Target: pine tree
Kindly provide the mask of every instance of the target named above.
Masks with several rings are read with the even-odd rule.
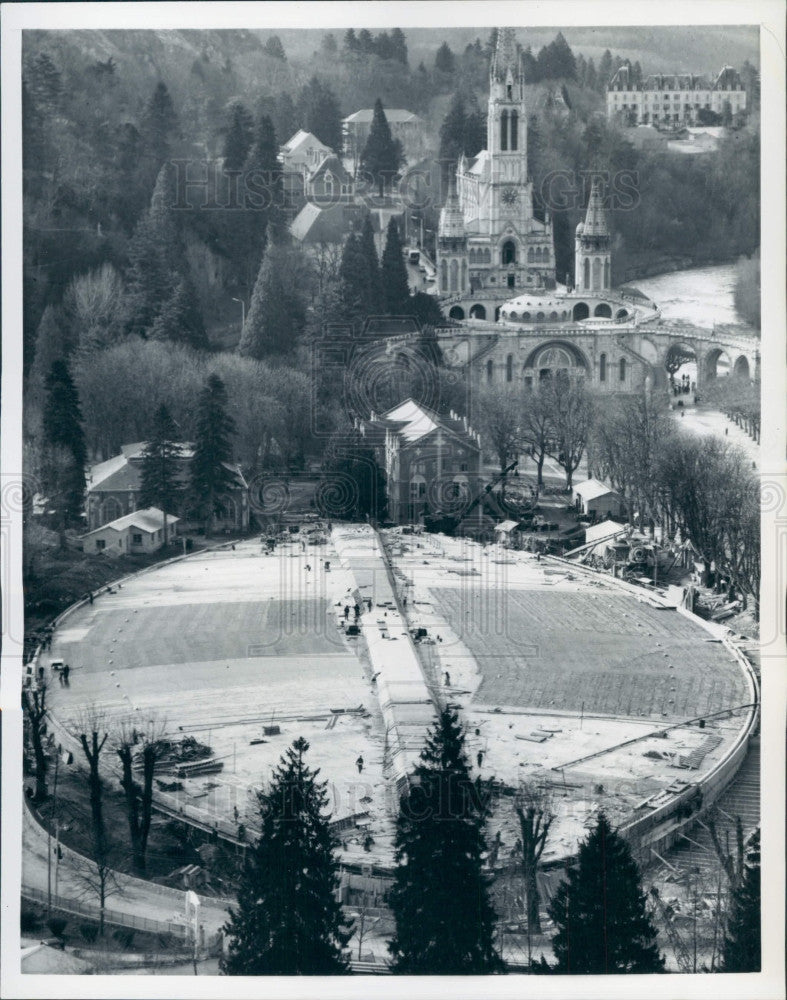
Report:
[[[127,333],[146,336],[163,306],[171,297],[178,273],[183,264],[184,254],[179,230],[173,209],[175,203],[174,174],[170,165],[165,165],[160,170],[149,209],[137,226],[128,247],[129,269],[127,275],[126,314]]]
[[[359,166],[362,173],[372,177],[378,188],[378,194],[382,197],[386,187],[392,184],[393,180],[404,160],[401,142],[393,138],[381,101],[378,97],[375,102],[372,122],[369,134],[360,158]]]
[[[397,27],[392,30],[390,36],[392,51],[392,57],[407,67],[408,61],[408,53],[406,41],[406,37],[401,29]]]
[[[744,869],[738,882],[733,886],[731,909],[727,919],[727,925],[722,951],[721,969],[725,972],[739,973],[758,972],[761,968],[761,886],[760,831],[758,827],[752,834],[748,843]]]
[[[177,210],[174,170],[170,164],[165,164],[160,170],[149,209],[136,228],[128,248],[129,266],[124,310],[126,333],[147,337],[183,342],[198,348],[207,347],[207,341],[198,299],[192,282]]]
[[[237,264],[247,273],[246,286],[250,288],[258,272],[266,241],[266,234],[269,224],[275,229],[281,228],[282,198],[282,174],[278,159],[277,134],[270,115],[261,114],[254,131],[254,138],[244,168],[244,209],[242,225],[236,231],[236,240],[241,258]]]
[[[371,215],[367,215],[364,220],[358,244],[359,260],[363,269],[361,280],[363,284],[363,307],[368,317],[380,312],[382,299],[382,287],[380,269],[380,262],[377,252]]]
[[[179,475],[180,461],[182,450],[176,439],[177,433],[176,428],[166,404],[162,403],[154,416],[152,432],[142,453],[140,494],[138,503],[141,508],[156,507],[166,514],[175,515],[179,513],[182,494],[182,485]],[[165,545],[168,540],[165,524]]]
[[[44,310],[36,332],[34,359],[30,371],[27,388],[33,398],[39,399],[43,397],[46,381],[54,361],[67,359],[73,346],[68,335],[68,325],[65,321],[61,309],[49,304]]]
[[[358,327],[362,326],[368,315],[366,307],[367,293],[365,282],[365,264],[360,247],[360,238],[352,232],[348,237],[344,245],[339,270],[339,317],[341,321],[350,323]]]
[[[46,393],[42,418],[42,426],[45,445],[42,470],[43,487],[54,510],[61,534],[69,523],[78,521],[82,512],[86,482],[85,469],[87,454],[78,393],[64,359],[52,363],[45,385]]]
[[[140,131],[143,141],[145,154],[148,159],[152,177],[156,176],[162,165],[170,156],[172,142],[176,134],[178,120],[169,91],[163,82],[159,81],[145,109],[140,125]]]
[[[213,518],[223,494],[234,484],[234,474],[226,465],[232,461],[232,436],[235,430],[234,422],[227,412],[227,393],[223,381],[214,373],[209,376],[199,397],[197,408],[195,444],[189,470],[192,508],[201,512],[206,521],[206,534],[210,533]]]
[[[438,49],[435,58],[435,69],[442,73],[451,74],[454,72],[455,64],[455,56],[445,40]]]
[[[335,835],[331,831],[325,811],[328,805],[327,782],[318,780],[319,770],[310,769],[303,758],[310,744],[299,737],[284,754],[274,772],[270,786],[258,794],[262,832],[256,845],[249,851],[235,907],[230,907],[230,918],[224,928],[229,940],[229,951],[219,964],[224,975],[332,975],[346,973],[348,964],[345,950],[351,931],[345,926],[341,905],[335,896],[339,885]]]
[[[286,62],[286,54],[282,43],[278,35],[272,35],[265,41],[264,50],[269,56],[281,61]]]
[[[381,273],[382,295],[384,310],[387,315],[396,316],[409,315],[409,288],[406,269],[403,257],[403,250],[396,220],[391,218],[387,229],[385,246],[381,263]]]
[[[336,152],[341,151],[343,139],[339,104],[331,88],[315,75],[302,89],[299,100],[303,128],[311,133]]]
[[[199,306],[199,300],[195,289],[188,275],[182,275],[156,317],[148,333],[148,340],[165,340],[177,343],[184,343],[196,349],[207,349],[208,340]]]
[[[284,241],[276,240],[274,230],[269,226],[265,250],[252,294],[250,306],[243,329],[238,349],[241,355],[259,360],[282,359],[293,353],[301,336],[305,322],[305,311],[294,273],[293,254],[292,248]]]
[[[393,972],[405,974],[482,974],[502,971],[503,964],[493,945],[495,916],[489,898],[489,877],[483,870],[483,856],[486,850],[484,824],[487,808],[485,789],[471,779],[462,729],[455,711],[445,708],[429,733],[408,792],[402,797],[395,841],[397,866],[389,899],[397,927],[389,945]]]
[[[553,941],[553,949],[557,962],[555,972],[573,974],[654,973],[664,971],[664,960],[658,951],[655,928],[646,910],[646,901],[641,888],[639,872],[626,842],[610,826],[602,811],[596,824],[579,848],[578,863],[567,872],[567,878],[559,887],[549,907],[549,913],[557,928]]]
[[[348,28],[345,33],[343,40],[343,47],[346,52],[357,52],[359,48],[358,40],[355,32],[353,28]]]
[[[253,122],[250,114],[241,102],[234,102],[230,110],[230,120],[225,136],[223,150],[223,165],[225,170],[233,171],[240,170],[244,165],[252,144],[252,130]]]

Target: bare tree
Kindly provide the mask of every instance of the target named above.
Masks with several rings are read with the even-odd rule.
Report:
[[[47,769],[47,759],[44,751],[43,738],[45,730],[46,704],[46,684],[36,688],[26,688],[23,692],[23,707],[28,723],[28,730],[33,748],[36,768],[36,788],[34,798],[36,802],[41,802],[47,797],[46,773]]]
[[[537,870],[551,826],[555,818],[549,793],[545,787],[531,783],[522,783],[518,789],[514,802],[514,806],[520,825],[522,848],[522,860],[528,927],[528,941],[532,932],[541,933],[539,892],[537,881]]]
[[[76,884],[78,897],[90,897],[97,900],[99,905],[99,935],[104,937],[106,901],[113,895],[122,893],[123,886],[118,873],[113,866],[115,852],[105,840],[100,858],[92,859],[75,855],[71,873]]]
[[[511,388],[506,389],[499,386],[484,386],[480,392],[475,411],[477,421],[480,428],[484,445],[494,451],[502,473],[519,450],[521,443],[520,427],[523,407],[520,394]],[[505,488],[505,479],[501,485],[501,494]]]
[[[549,453],[549,449],[552,430],[551,415],[546,398],[539,393],[531,391],[525,397],[521,418],[520,431],[523,443],[528,445],[537,468],[537,491],[543,487],[543,468],[545,459]]]
[[[539,387],[538,392],[543,395],[550,417],[552,449],[550,453],[565,470],[567,491],[571,489],[575,472],[583,456],[591,427],[593,414],[592,400],[585,388],[583,380],[558,373],[553,377],[544,381]]]
[[[76,733],[88,764],[88,776],[91,814],[91,838],[93,861],[95,865],[95,873],[91,868],[86,877],[99,898],[101,910],[101,931],[103,935],[103,912],[112,870],[111,863],[112,848],[106,832],[103,814],[103,785],[100,772],[101,755],[109,736],[103,714],[94,706],[87,706],[76,721]]]
[[[144,731],[140,731],[131,719],[123,720],[118,727],[113,740],[114,749],[121,762],[122,772],[121,783],[125,796],[132,852],[132,862],[136,871],[143,875],[146,870],[146,851],[152,813],[153,785],[155,766],[162,753],[161,741],[165,727],[163,723],[153,717]],[[142,767],[142,785],[136,781],[134,774],[139,759]]]

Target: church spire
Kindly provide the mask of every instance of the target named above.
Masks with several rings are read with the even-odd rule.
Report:
[[[449,189],[448,196],[440,214],[438,232],[439,237],[454,240],[458,239],[463,240],[466,236],[464,218],[457,193],[456,177],[452,174],[449,179]]]
[[[603,205],[603,200],[599,178],[594,178],[588,203],[583,231],[585,237],[609,237],[609,232]]]
[[[491,78],[498,80],[504,80],[510,68],[514,77],[518,76],[516,42],[514,28],[497,28],[496,46],[491,65]]]

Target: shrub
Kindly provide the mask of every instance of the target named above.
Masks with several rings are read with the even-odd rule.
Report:
[[[63,937],[64,932],[67,925],[67,919],[60,917],[50,917],[47,921],[47,925],[49,929],[54,936],[59,938]]]
[[[35,911],[26,907],[22,907],[20,915],[20,929],[22,934],[27,934],[32,933],[39,927],[39,917]]]
[[[98,925],[90,923],[85,923],[80,926],[80,935],[89,943],[94,943],[98,935]]]

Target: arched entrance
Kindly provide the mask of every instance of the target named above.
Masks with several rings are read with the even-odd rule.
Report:
[[[514,264],[516,263],[516,243],[512,240],[506,240],[503,244],[501,250],[501,261],[503,265]]]
[[[470,318],[477,319],[486,320],[486,310],[484,306],[480,304],[474,304],[471,308],[469,314]]]
[[[612,315],[611,308],[608,304],[604,303],[600,303],[595,307],[594,314],[595,317],[611,318]]]
[[[720,348],[715,348],[708,352],[705,359],[704,368],[704,374],[707,379],[714,379],[718,377],[725,377],[730,374],[731,366],[731,361],[729,356],[725,350]]]
[[[462,320],[466,317],[464,311],[460,306],[452,306],[449,312],[449,319]]]
[[[523,371],[526,384],[531,372],[536,376],[536,381],[541,382],[554,376],[577,375],[582,375],[589,371],[589,366],[586,358],[574,345],[564,342],[552,342],[535,349],[526,360]]]
[[[670,380],[670,384],[674,387],[683,388],[684,383],[696,383],[698,370],[696,353],[692,347],[681,343],[674,343],[669,348],[666,355],[664,367]]]
[[[626,319],[628,315],[628,311],[624,308],[620,308],[616,313],[616,319],[619,320]]]
[[[736,377],[748,379],[750,378],[750,368],[748,359],[745,355],[741,355],[734,361],[733,372]]]
[[[579,302],[573,307],[573,319],[576,321],[585,319],[589,317],[590,311],[587,303]]]

